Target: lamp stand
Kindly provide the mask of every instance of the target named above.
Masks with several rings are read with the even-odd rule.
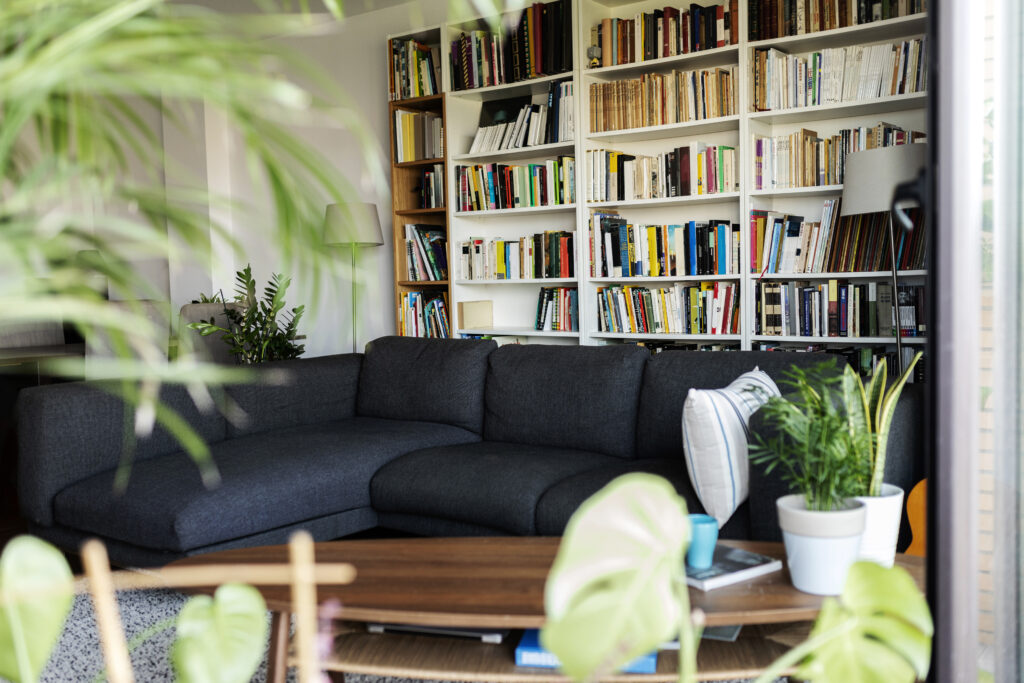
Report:
[[[898,298],[898,275],[894,232],[893,213],[891,209],[887,212],[888,220],[888,232],[890,244],[890,250],[893,291],[892,295],[893,299],[893,310],[895,314],[895,330],[897,352],[895,377],[901,376],[903,369],[903,364],[902,341],[900,312]]]
[[[356,266],[356,255],[358,246],[355,242],[350,245],[351,255],[351,299],[352,323],[351,327],[352,331],[352,353],[356,353],[357,345],[357,323],[358,319],[357,310],[357,289]],[[890,237],[892,228],[891,217],[890,219]]]

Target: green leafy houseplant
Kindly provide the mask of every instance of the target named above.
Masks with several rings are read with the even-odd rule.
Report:
[[[666,480],[647,474],[629,474],[615,480],[584,503],[569,522],[545,590],[547,622],[542,632],[542,643],[562,661],[565,673],[575,680],[593,680],[678,634],[680,638],[679,682],[695,680],[697,637],[693,623],[701,624],[700,614],[691,617],[683,565],[689,534],[685,503]],[[900,567],[886,569],[868,562],[853,565],[840,600],[827,599],[808,641],[783,656],[764,673],[758,683],[770,681],[790,667],[796,666],[800,677],[821,683],[859,681],[876,683],[909,682],[927,676],[933,625],[927,604],[908,573]]]
[[[793,390],[790,398],[774,397],[761,407],[766,422],[775,426],[777,433],[767,438],[757,433],[750,447],[750,459],[753,464],[765,465],[767,474],[780,467],[782,478],[792,490],[803,494],[808,510],[823,511],[841,509],[847,499],[860,494],[867,486],[870,479],[870,463],[864,456],[872,451],[873,435],[865,429],[854,429],[837,398],[845,386],[844,375],[836,374],[834,362],[830,360],[805,370],[796,366],[785,372],[781,384]]]
[[[887,389],[887,364],[884,358],[876,365],[866,389],[858,374],[849,365],[845,368],[841,382],[842,397],[847,419],[847,428],[851,435],[867,433],[871,438],[857,440],[863,449],[861,457],[869,465],[870,477],[868,483],[857,495],[880,496],[885,472],[888,437],[896,406],[903,389],[922,353],[918,351],[898,379]]]
[[[299,357],[304,352],[304,346],[295,342],[298,325],[304,311],[304,306],[300,305],[285,312],[284,296],[292,280],[275,273],[264,290],[262,300],[257,299],[255,281],[252,276],[251,268],[248,264],[244,269],[236,273],[236,302],[242,304],[243,310],[227,307],[223,310],[231,326],[225,327],[215,324],[215,319],[188,324],[190,328],[198,330],[204,337],[219,332],[239,362],[247,365]]]

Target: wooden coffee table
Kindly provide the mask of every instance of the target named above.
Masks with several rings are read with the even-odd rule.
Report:
[[[540,628],[544,623],[543,588],[560,539],[531,537],[472,537],[338,541],[315,544],[318,562],[349,562],[357,568],[357,579],[347,586],[318,586],[318,601],[336,598],[341,602],[340,619],[346,622],[375,622],[477,628]],[[800,639],[819,610],[822,598],[794,590],[785,569],[744,583],[705,592],[690,589],[691,606],[704,610],[707,626],[744,624],[737,643],[702,640],[698,652],[698,667],[702,681],[753,677]],[[568,680],[554,671],[514,666],[515,636],[498,646],[467,639],[397,634],[377,634],[341,629],[327,667],[330,671],[442,680],[543,683]],[[273,614],[268,680],[285,681],[291,605],[289,586],[258,586]],[[175,565],[288,562],[288,549],[284,545],[217,552],[176,561]],[[676,654],[670,650],[661,652],[656,674],[612,676],[604,680],[616,683],[639,681],[647,683],[676,681]],[[776,558],[785,556],[781,543],[722,541]],[[924,584],[923,558],[899,556],[897,563],[910,571],[920,587]]]

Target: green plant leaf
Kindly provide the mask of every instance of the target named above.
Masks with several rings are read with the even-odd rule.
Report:
[[[37,679],[59,637],[73,600],[72,574],[64,557],[55,547],[37,538],[23,535],[10,540],[0,556],[0,665],[0,676],[16,683],[27,683]]]
[[[681,626],[689,630],[689,612],[685,586],[684,554],[690,537],[685,502],[665,479],[646,474],[630,474],[617,479],[582,504],[569,522],[545,588],[547,622],[541,634],[542,644],[560,658],[565,673],[576,680],[590,679],[611,671],[679,634]]]
[[[879,407],[879,416],[876,425],[876,451],[870,487],[870,495],[880,495],[883,482],[887,450],[887,444],[890,426],[900,396],[904,386],[909,378],[914,367],[923,354],[919,351],[915,355],[903,373],[893,385],[885,394]]]
[[[829,598],[825,600],[809,639],[773,663],[758,679],[757,683],[767,683],[791,665],[798,664],[796,678],[818,682],[909,683],[926,677],[929,670],[933,625],[927,603],[909,573],[900,567],[884,568],[872,562],[857,562],[851,568],[839,600]]]
[[[262,659],[268,630],[266,606],[262,596],[254,587],[230,582],[219,587],[213,596],[195,596],[185,604],[177,620],[177,634],[172,648],[171,657],[178,681],[182,683],[241,683],[250,681]]]

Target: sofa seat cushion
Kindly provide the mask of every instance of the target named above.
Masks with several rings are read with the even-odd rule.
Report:
[[[644,458],[626,462],[622,461],[575,475],[565,479],[548,489],[539,500],[536,509],[536,534],[546,536],[561,536],[570,518],[583,502],[617,477],[633,472],[643,472],[663,477],[672,483],[678,492],[686,501],[689,512],[699,513],[705,511],[693,491],[684,462],[678,457],[666,458]],[[746,539],[749,527],[748,504],[742,504],[720,531],[720,537]]]
[[[451,520],[489,527],[520,535],[536,534],[534,513],[537,502],[547,489],[569,476],[622,461],[614,457],[588,451],[500,442],[483,441],[478,443],[424,449],[407,454],[388,463],[373,478],[371,486],[372,505],[380,513],[399,513]]]
[[[182,452],[133,464],[128,486],[122,496],[112,493],[113,471],[94,476],[65,488],[54,499],[57,524],[148,548],[180,552],[344,511],[370,506],[369,483],[374,473],[387,461],[425,445],[459,444],[480,439],[476,434],[456,427],[433,423],[365,418],[352,419],[295,427],[223,441],[210,448],[221,477],[219,487],[204,489],[196,465]]]

